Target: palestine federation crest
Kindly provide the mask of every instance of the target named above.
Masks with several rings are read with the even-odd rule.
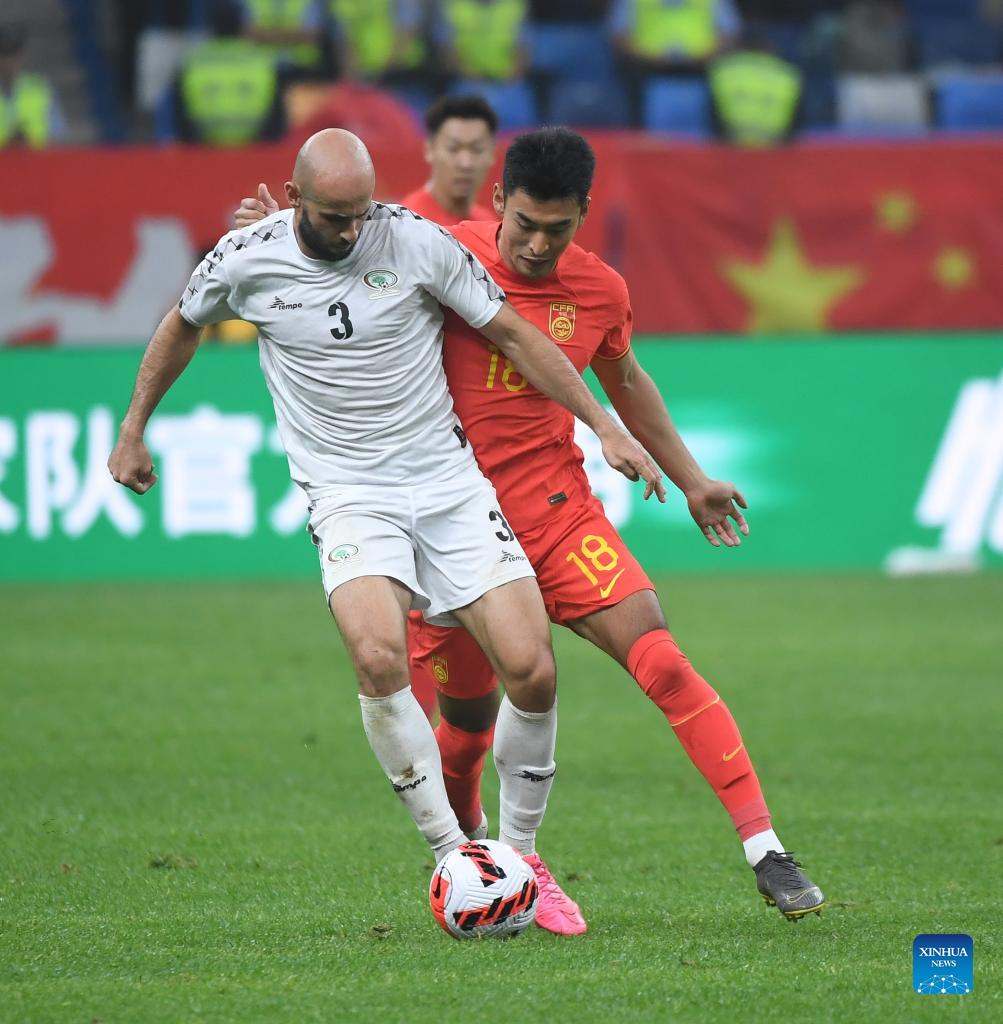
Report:
[[[575,325],[576,303],[552,302],[550,306],[549,325],[549,332],[556,341],[561,342],[569,340],[574,335]]]

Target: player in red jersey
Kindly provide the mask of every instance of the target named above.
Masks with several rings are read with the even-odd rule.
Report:
[[[494,161],[494,145],[498,122],[496,113],[482,97],[474,95],[442,96],[428,108],[425,117],[426,136],[425,157],[430,169],[429,182],[400,199],[401,203],[420,215],[445,226],[464,220],[496,221],[494,210],[476,203],[476,197]]]
[[[528,384],[501,353],[492,351],[453,318],[446,317],[444,362],[454,405],[484,473],[494,482],[505,518],[497,523],[499,533],[516,533],[535,570],[551,618],[596,644],[626,669],[664,714],[688,755],[731,815],[763,898],[793,920],[821,908],[825,899],[776,837],[762,791],[734,719],[717,693],[692,667],[669,633],[652,583],[623,542],[590,489],[573,436],[574,420]],[[545,129],[517,138],[506,155],[503,185],[495,185],[494,204],[502,225],[465,223],[449,229],[477,256],[522,314],[554,340],[580,371],[591,365],[621,419],[686,497],[690,513],[712,545],[736,546],[741,542],[730,517],[745,535],[744,499],[732,484],[708,479],[680,439],[656,387],[638,363],[630,347],[631,311],[625,282],[610,267],[572,242],[588,210],[594,155],[582,136],[564,129]],[[424,676],[438,687],[442,721],[436,731],[449,798],[465,832],[487,832],[480,797],[480,775],[492,738],[497,702],[497,678],[479,647],[464,630],[436,628],[413,616],[408,625],[412,683]],[[525,851],[539,871],[542,898],[537,921],[548,930],[569,935],[586,931],[584,918],[520,835],[503,835],[499,838]],[[238,213],[253,219],[264,214],[247,199]]]
[[[760,785],[734,719],[716,691],[695,671],[669,634],[654,587],[592,495],[573,436],[574,418],[530,386],[501,354],[489,348],[453,316],[445,324],[444,364],[455,407],[481,467],[495,485],[507,521],[498,528],[515,532],[535,569],[550,617],[602,648],[631,673],[648,697],[662,710],[687,753],[730,813],[763,897],[792,919],[820,909],[825,899],[776,837]],[[586,214],[595,158],[583,137],[563,129],[545,129],[517,138],[506,155],[503,186],[495,185],[494,206],[502,225],[464,223],[449,230],[477,256],[519,311],[557,343],[580,372],[590,365],[622,421],[685,495],[691,514],[711,544],[735,546],[748,529],[740,510],[746,502],[734,485],[708,479],[681,441],[654,382],[644,373],[630,347],[631,311],[626,285],[616,272],[572,241]],[[413,617],[408,624],[412,679],[429,674],[439,687],[442,720],[437,731],[449,796],[465,831],[483,823],[478,777],[491,742],[497,680],[480,650],[465,631],[438,628]],[[584,931],[580,913],[570,912],[564,931]],[[499,837],[518,846],[518,835]]]

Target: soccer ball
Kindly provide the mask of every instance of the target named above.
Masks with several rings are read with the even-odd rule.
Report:
[[[429,899],[432,912],[439,924],[449,934],[457,939],[515,936],[535,920],[539,892],[533,870],[516,850],[506,844],[491,840],[465,843],[448,854],[435,869],[430,884]]]

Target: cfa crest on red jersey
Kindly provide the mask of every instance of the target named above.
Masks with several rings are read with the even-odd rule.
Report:
[[[576,303],[552,302],[550,306],[549,329],[553,338],[559,342],[567,341],[574,335],[575,325]]]

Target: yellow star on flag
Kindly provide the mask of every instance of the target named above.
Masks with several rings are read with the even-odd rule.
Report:
[[[943,287],[950,290],[959,290],[968,286],[972,281],[975,275],[975,262],[969,251],[960,247],[946,247],[939,252],[934,264],[934,276]]]
[[[747,328],[750,333],[781,332],[819,332],[826,329],[829,311],[864,280],[864,271],[857,266],[817,267],[807,261],[791,218],[779,218],[774,226],[764,261],[755,264],[733,259],[721,262],[721,273],[751,306],[751,313]]]
[[[880,195],[876,201],[876,212],[879,225],[890,233],[901,234],[909,230],[916,222],[918,218],[918,212],[914,198],[908,192],[900,191],[892,191]]]

